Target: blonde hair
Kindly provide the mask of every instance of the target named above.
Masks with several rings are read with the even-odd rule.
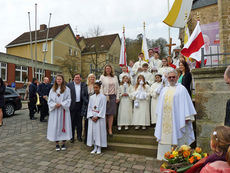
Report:
[[[94,76],[95,78],[95,82],[96,80],[96,76],[92,73],[88,75],[86,84],[88,85],[92,85],[91,84],[89,80],[90,77]]]
[[[144,90],[146,88],[145,85],[146,85],[145,78],[143,75],[139,75],[137,78],[136,86],[135,87],[135,91],[137,89],[140,83],[139,82],[139,78],[142,77],[143,79],[144,84],[143,85]]]
[[[61,77],[63,81],[62,82],[60,92],[61,94],[64,93],[64,92],[66,88],[66,87],[63,75],[59,74],[57,74],[55,78],[55,80],[54,84],[52,88],[55,93],[58,88],[58,85],[56,81],[57,79],[57,77]]]
[[[111,69],[111,71],[110,76],[113,77],[114,77],[114,72],[113,68],[110,64],[106,64],[108,65],[105,65],[103,75],[106,76],[107,76],[106,71],[106,67],[110,67]]]
[[[226,153],[226,159],[229,165],[230,165],[230,127],[226,126],[219,126],[215,128],[211,136],[211,139],[213,148],[215,148],[215,153],[221,153],[219,152],[223,153],[221,154]]]

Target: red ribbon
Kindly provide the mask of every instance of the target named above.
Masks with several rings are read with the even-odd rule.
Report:
[[[63,125],[62,132],[65,133],[66,132],[65,127],[65,109],[63,109]]]

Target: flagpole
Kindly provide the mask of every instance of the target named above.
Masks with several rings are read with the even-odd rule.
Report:
[[[32,39],[31,23],[30,20],[30,12],[28,12],[29,25],[30,39],[30,45],[31,59],[32,72],[32,76],[34,79],[34,65],[33,54]]]
[[[170,44],[170,36],[171,38],[170,33],[170,26],[168,26],[168,30],[169,42]],[[170,10],[169,0],[168,1],[168,14]]]

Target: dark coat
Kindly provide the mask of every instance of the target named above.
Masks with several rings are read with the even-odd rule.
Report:
[[[38,86],[37,91],[40,97],[47,96],[49,95],[50,89],[53,87],[51,86],[53,85],[49,84],[42,83]]]
[[[182,79],[182,84],[187,90],[190,96],[191,96],[191,88],[192,76],[190,72],[186,72],[188,73],[185,73]]]
[[[5,90],[5,86],[3,85],[1,86],[0,87],[0,108],[3,108],[4,104],[4,98]]]
[[[87,85],[83,82],[81,82],[80,101],[81,109],[81,116],[85,116],[86,118],[87,114],[87,110],[89,98],[88,95],[88,90]],[[74,82],[71,82],[66,85],[70,88],[71,94],[71,99],[70,112],[75,110],[74,109],[76,99],[76,95]]]
[[[36,103],[37,99],[37,94],[36,96],[37,90],[37,84],[35,83],[31,83],[29,87],[29,98],[30,102]]]

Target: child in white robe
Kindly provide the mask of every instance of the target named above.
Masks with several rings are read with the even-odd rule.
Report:
[[[119,76],[119,82],[123,82],[122,81],[123,76],[127,76],[130,77],[130,75],[128,71],[128,67],[127,66],[123,66],[122,68],[122,72]]]
[[[135,129],[139,129],[141,125],[142,127],[142,129],[146,129],[146,126],[150,126],[150,111],[149,107],[150,103],[150,96],[149,91],[150,87],[146,84],[145,79],[143,75],[139,75],[137,79],[137,81],[136,85],[133,90],[132,95],[133,100],[134,98],[134,103],[133,118],[133,122],[132,124],[136,126]]]
[[[121,130],[121,127],[124,126],[125,126],[125,130],[128,130],[128,125],[129,127],[132,123],[132,115],[133,109],[131,96],[132,88],[131,82],[129,77],[127,76],[123,76],[121,84],[119,88],[120,102],[118,112],[118,122],[117,120],[118,126],[118,130]]]
[[[150,89],[150,93],[151,93],[150,95],[152,96],[151,101],[151,124],[156,124],[157,120],[156,111],[157,105],[159,94],[156,93],[158,92],[156,92],[159,87],[161,87],[161,83],[162,79],[161,80],[162,75],[160,74],[156,74],[155,76],[155,80],[156,82],[152,84],[151,88]]]
[[[51,90],[50,91],[48,99],[49,113],[50,111],[49,116],[47,132],[47,138],[51,141],[55,141],[56,143],[56,151],[62,150],[66,150],[65,142],[66,140],[70,140],[72,137],[72,131],[70,113],[69,108],[71,103],[71,99],[70,90],[69,88],[65,86],[64,79],[62,75],[57,75],[56,78],[55,82]],[[63,142],[61,149],[58,142],[62,140]]]
[[[148,63],[144,63],[142,66],[143,72],[139,73],[145,77],[145,80],[148,85],[151,86],[154,82],[155,77],[153,73],[152,75],[152,73],[148,71],[149,67]]]
[[[93,154],[95,153],[100,154],[101,152],[101,147],[107,147],[107,139],[106,124],[106,120],[105,116],[106,112],[106,105],[107,101],[106,96],[100,93],[101,84],[103,84],[99,81],[96,81],[94,85],[94,90],[95,94],[90,97],[89,102],[87,115],[88,121],[88,130],[87,141],[87,145],[90,146],[94,145],[94,149],[90,152]]]

